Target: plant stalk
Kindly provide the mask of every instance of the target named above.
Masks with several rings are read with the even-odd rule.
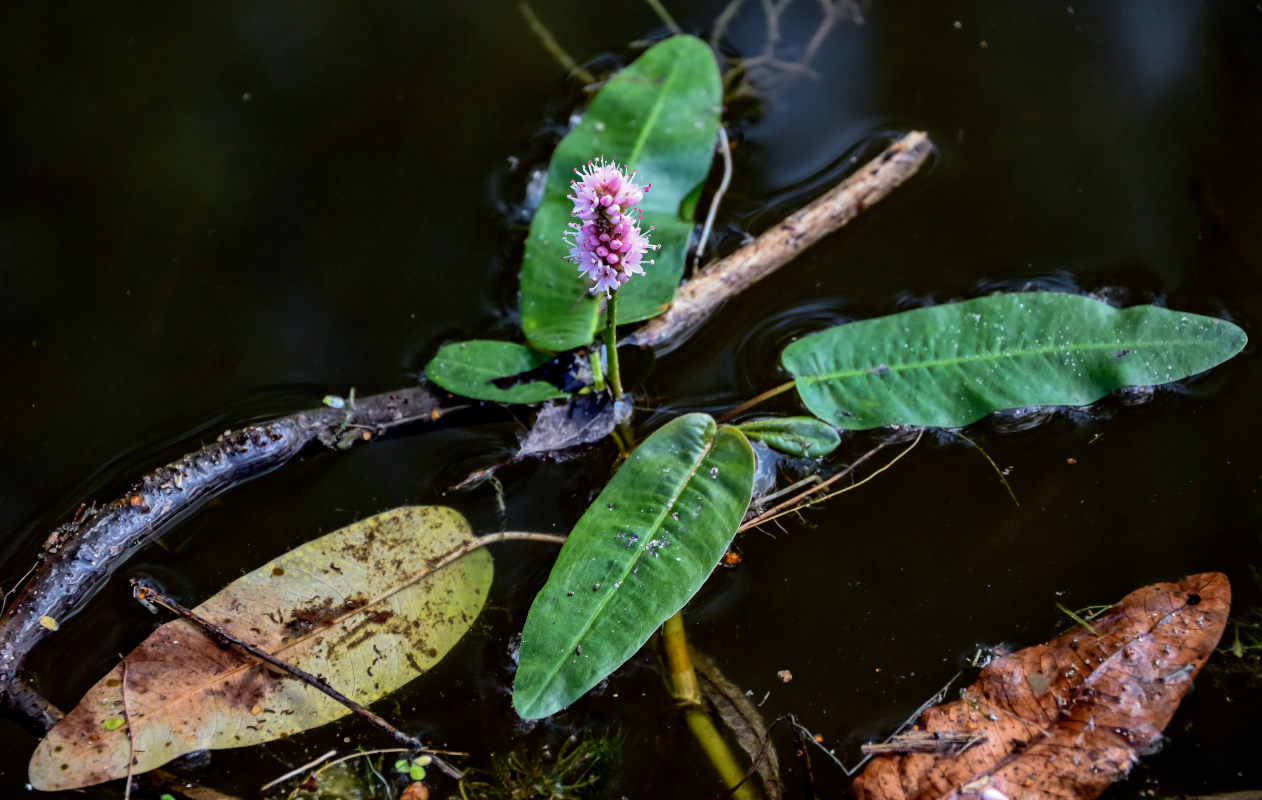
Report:
[[[615,399],[621,399],[623,395],[617,351],[616,328],[616,315],[618,291],[614,289],[607,301],[607,317],[604,338],[608,355],[609,381],[613,391]]]
[[[605,389],[605,380],[602,367],[599,348],[592,347],[589,352],[589,358],[593,375],[593,388],[598,392],[603,392]]]
[[[662,639],[670,682],[671,694],[685,705],[685,720],[697,741],[715,768],[726,787],[735,787],[730,796],[738,800],[759,800],[759,793],[745,781],[747,770],[740,766],[723,736],[704,709],[704,704],[684,633],[682,612],[678,612],[665,622],[662,629]]]

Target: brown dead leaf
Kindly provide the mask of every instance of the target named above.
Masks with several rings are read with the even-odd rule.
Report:
[[[985,736],[985,740],[952,757],[916,753],[874,758],[850,789],[860,800],[928,800],[932,798],[982,798],[986,800],[1091,800],[1128,772],[1139,757],[1152,751],[1186,691],[1223,634],[1230,607],[1230,585],[1222,573],[1202,573],[1177,583],[1155,584],[1133,592],[1091,623],[1096,635],[1079,626],[1049,642],[999,658],[986,667],[959,700],[931,708],[922,717],[920,727],[926,731]]]
[[[307,542],[238,579],[194,609],[200,615],[300,669],[319,675],[359,704],[370,704],[430,669],[461,639],[481,609],[494,572],[489,554],[480,550],[438,571],[432,568],[442,555],[473,538],[466,520],[452,508],[405,507],[385,512]],[[185,619],[178,619],[161,625],[95,686],[37,747],[29,767],[30,784],[43,791],[71,789],[150,770],[186,752],[246,746],[286,737],[340,718],[350,710],[322,693],[218,641]]]

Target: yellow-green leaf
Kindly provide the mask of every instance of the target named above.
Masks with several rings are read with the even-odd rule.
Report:
[[[440,507],[405,507],[371,517],[302,545],[237,580],[195,609],[200,615],[303,670],[323,677],[335,688],[362,704],[371,703],[431,668],[463,636],[481,609],[494,572],[489,554],[480,549],[433,573],[428,565],[434,558],[473,538],[466,520],[454,510]],[[96,685],[38,746],[30,764],[30,783],[40,790],[65,790],[125,776],[134,741],[135,773],[151,770],[188,751],[254,745],[318,726],[345,715],[349,711],[322,693],[215,642],[182,618],[161,626]],[[128,722],[113,729],[106,723],[117,718]]]

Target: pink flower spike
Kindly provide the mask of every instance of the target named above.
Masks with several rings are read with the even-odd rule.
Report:
[[[571,182],[572,192],[568,197],[573,204],[572,215],[582,223],[572,223],[565,239],[570,248],[569,260],[579,266],[579,272],[594,283],[590,288],[593,294],[603,291],[607,296],[635,275],[644,273],[641,265],[647,252],[658,247],[649,243],[646,234],[641,231],[637,206],[650,186],[635,183],[636,173],[602,157],[574,170],[578,179]]]

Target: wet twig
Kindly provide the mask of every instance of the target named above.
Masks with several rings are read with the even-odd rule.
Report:
[[[123,496],[56,529],[46,540],[39,565],[0,622],[0,702],[47,730],[62,714],[27,683],[22,673],[27,656],[39,641],[56,630],[64,619],[90,598],[118,564],[211,498],[243,482],[281,466],[309,448],[321,446],[336,450],[373,440],[400,426],[432,424],[454,409],[442,406],[438,395],[420,386],[358,399],[340,408],[326,406],[229,431],[211,444],[141,477]]]

